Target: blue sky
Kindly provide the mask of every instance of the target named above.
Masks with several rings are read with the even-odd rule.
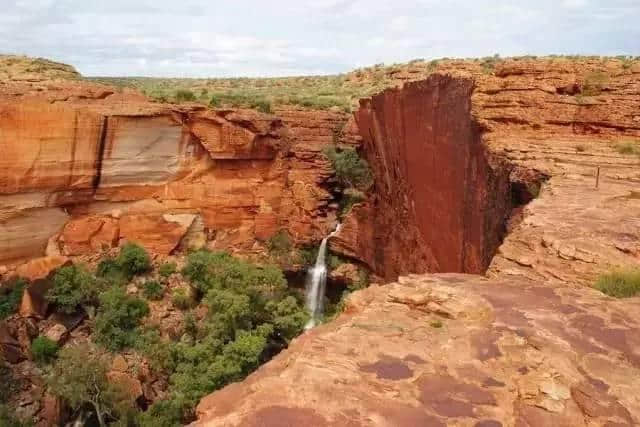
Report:
[[[640,0],[316,0],[312,1],[274,0],[266,1],[150,0],[0,0],[0,52],[41,56],[72,64],[84,75],[120,76],[129,75],[190,77],[241,76],[277,76],[340,73],[357,67],[381,63],[404,62],[415,58],[464,57],[493,55],[564,54],[640,55]]]

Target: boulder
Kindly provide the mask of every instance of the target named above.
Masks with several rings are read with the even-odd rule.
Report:
[[[0,348],[3,357],[7,362],[15,364],[25,359],[26,358],[21,348],[20,342],[14,337],[10,333],[8,326],[6,322],[0,322]]]
[[[54,342],[59,346],[62,346],[68,337],[69,333],[66,327],[62,324],[55,324],[47,330],[44,334],[44,336]]]
[[[34,281],[38,279],[43,279],[47,277],[55,270],[71,262],[68,257],[62,256],[48,256],[46,257],[38,258],[25,263],[21,265],[16,269],[15,274],[30,281]]]
[[[20,309],[20,314],[24,317],[29,317],[44,318],[46,315],[48,307],[48,302],[46,298],[46,294],[52,286],[52,281],[45,279],[39,279],[30,284],[24,291],[21,302]]]
[[[115,371],[111,371],[107,373],[107,379],[118,387],[122,389],[131,400],[131,401],[135,401],[143,395],[142,384],[138,379],[126,372]]]
[[[344,286],[348,286],[356,283],[360,281],[360,272],[359,267],[351,263],[343,263],[334,269],[330,272],[329,277],[332,281],[338,282]]]

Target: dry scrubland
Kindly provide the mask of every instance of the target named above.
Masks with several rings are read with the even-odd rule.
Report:
[[[535,60],[552,62],[561,61],[588,61],[602,64],[602,69],[584,77],[590,82],[591,90],[583,94],[580,98],[597,95],[598,87],[605,83],[610,72],[631,72],[631,68],[640,67],[640,57],[551,56],[538,58],[533,56],[503,58],[497,56],[473,59],[456,59],[446,58],[431,60],[416,59],[408,63],[391,65],[379,64],[339,75],[271,78],[223,78],[199,79],[130,77],[126,78],[95,77],[89,80],[120,87],[134,88],[161,102],[175,102],[194,101],[218,107],[251,107],[266,112],[283,105],[295,105],[311,109],[323,109],[336,108],[349,112],[357,106],[358,100],[405,81],[426,78],[430,73],[455,71],[463,67],[473,74],[492,74],[497,64],[503,61],[526,61]]]

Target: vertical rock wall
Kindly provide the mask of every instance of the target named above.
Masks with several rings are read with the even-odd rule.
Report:
[[[486,269],[503,235],[505,220],[511,209],[509,166],[490,155],[481,140],[481,132],[471,116],[471,95],[474,88],[472,80],[433,74],[428,80],[406,84],[403,89],[390,89],[362,102],[356,118],[364,144],[364,154],[372,168],[376,181],[373,199],[351,211],[341,234],[332,242],[332,249],[360,259],[370,266],[375,273],[389,280],[408,272],[460,272],[479,273]]]

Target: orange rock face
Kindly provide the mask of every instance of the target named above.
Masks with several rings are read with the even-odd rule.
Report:
[[[373,287],[351,294],[344,313],[337,319],[303,334],[287,349],[242,382],[233,384],[203,399],[198,408],[198,426],[293,425],[336,426],[607,426],[640,424],[637,377],[640,372],[638,298],[612,299],[591,288],[597,275],[617,267],[639,268],[638,247],[640,240],[640,157],[615,149],[620,141],[640,141],[640,73],[603,61],[544,61],[505,61],[490,75],[474,62],[449,63],[444,70],[464,80],[439,77],[376,96],[359,113],[365,155],[371,163],[376,180],[374,198],[353,208],[330,248],[362,261],[386,277],[401,274],[397,283]],[[454,268],[465,269],[474,264],[485,275],[431,274],[401,276],[408,272]],[[591,73],[604,69],[608,77],[598,93],[585,90]],[[456,94],[471,96],[470,110],[462,107]],[[447,216],[437,214],[442,205],[461,208]],[[421,79],[420,73],[397,73],[400,80]],[[507,233],[501,243],[496,231],[500,222]],[[430,152],[453,164],[453,169],[429,156]],[[468,129],[477,124],[480,141]],[[474,79],[475,91],[470,92],[468,78]]]
[[[44,255],[49,239],[56,238],[61,253],[71,256],[85,254],[118,245],[123,240],[137,241],[153,252],[167,254],[176,248],[193,223],[197,224],[211,247],[252,250],[256,239],[264,241],[284,227],[299,242],[317,241],[324,236],[333,218],[326,207],[332,196],[325,190],[325,182],[332,174],[322,151],[324,146],[335,142],[337,130],[344,128],[348,118],[345,113],[326,113],[320,118],[310,111],[283,110],[283,119],[250,111],[212,111],[200,106],[169,106],[151,103],[134,95],[116,94],[104,86],[65,82],[44,84],[9,84],[0,91],[0,264]]]
[[[406,272],[445,271],[480,273],[486,269],[500,241],[504,228],[504,221],[511,209],[509,178],[510,168],[492,156],[482,143],[479,129],[471,118],[471,96],[473,81],[436,75],[424,82],[410,83],[400,90],[388,90],[364,102],[356,117],[364,142],[364,151],[375,174],[376,182],[371,206],[354,211],[366,224],[360,223],[356,232],[349,231],[352,222],[348,221],[343,233],[354,235],[356,248],[346,249],[349,255],[362,253],[365,261],[377,274],[389,279]],[[340,250],[338,243],[345,240],[338,237],[332,244],[332,248]],[[359,228],[369,228],[373,232],[361,232]]]
[[[199,419],[193,426],[280,426],[284,425],[349,426],[572,426],[637,425],[640,421],[640,405],[631,390],[637,390],[637,376],[640,372],[640,351],[633,337],[640,325],[635,303],[614,301],[591,289],[556,289],[521,278],[493,280],[471,275],[444,274],[402,277],[398,283],[372,287],[354,294],[348,300],[346,310],[338,319],[305,333],[280,354],[242,382],[233,384],[203,399],[197,409]]]

